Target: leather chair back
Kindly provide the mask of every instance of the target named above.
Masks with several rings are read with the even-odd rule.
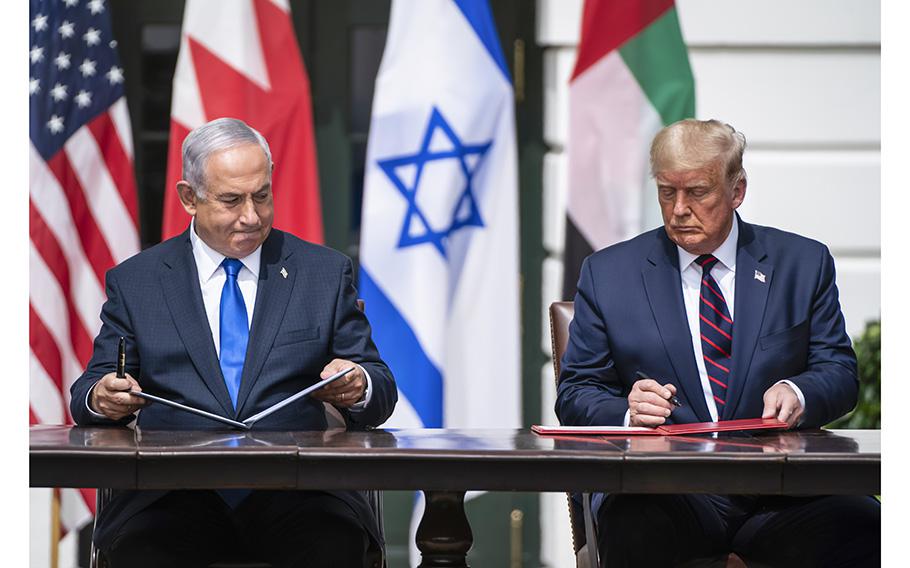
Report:
[[[560,371],[561,359],[566,349],[569,336],[569,326],[574,316],[574,303],[570,301],[552,302],[549,308],[551,340],[551,346],[555,377],[556,382],[558,383]]]

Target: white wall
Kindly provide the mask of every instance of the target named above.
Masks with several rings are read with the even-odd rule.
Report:
[[[718,118],[735,126],[748,137],[745,166],[749,175],[749,191],[740,212],[749,222],[787,229],[826,242],[835,258],[841,301],[849,334],[856,337],[868,319],[879,318],[881,301],[880,84],[880,6],[878,0],[676,0],[696,85],[697,118]],[[583,0],[538,0],[537,42],[544,47],[544,136],[550,148],[544,164],[544,246],[549,254],[543,265],[542,350],[549,355],[548,303],[560,299],[567,173],[564,149],[567,132],[568,79],[574,64]],[[568,532],[555,528],[561,521],[543,518],[542,561],[548,566],[574,566]],[[553,390],[552,374],[546,366],[540,375],[545,422],[556,423],[552,410]],[[565,510],[561,495],[542,495],[542,515]],[[645,225],[654,226],[659,223],[656,205]]]
[[[29,488],[29,542],[28,549],[29,567],[34,568],[48,568],[51,564],[51,506],[52,490],[44,488]],[[76,568],[76,559],[78,540],[76,532],[70,532],[61,539],[58,550],[58,568]]]

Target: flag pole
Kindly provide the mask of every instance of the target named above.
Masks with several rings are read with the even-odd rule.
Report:
[[[51,525],[50,554],[50,568],[58,568],[59,562],[60,521],[60,497],[58,488],[52,489],[51,514]]]

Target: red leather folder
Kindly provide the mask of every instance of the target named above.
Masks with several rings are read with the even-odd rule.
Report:
[[[730,431],[768,430],[785,429],[788,427],[786,422],[773,418],[758,418],[756,419],[743,419],[726,421],[682,424],[665,425],[657,427],[664,435],[673,435],[707,433]]]
[[[665,425],[654,428],[642,427],[600,426],[556,426],[534,425],[530,428],[536,433],[542,435],[596,435],[603,436],[676,435],[707,433],[730,431],[772,430],[787,429],[787,423],[774,418],[759,418],[757,419],[743,419],[726,421]]]

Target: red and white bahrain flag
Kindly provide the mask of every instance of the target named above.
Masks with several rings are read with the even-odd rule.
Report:
[[[592,252],[637,235],[660,217],[645,213],[656,209],[656,191],[649,175],[649,150],[652,137],[664,126],[695,114],[694,83],[673,0],[585,0],[577,59],[569,90],[569,129],[567,147],[569,173],[563,298],[574,298],[581,262]]]
[[[163,240],[186,230],[190,220],[180,204],[175,187],[181,176],[181,145],[189,131],[215,118],[230,117],[241,119],[261,133],[269,142],[274,165],[273,184],[275,207],[274,226],[310,241],[322,243],[323,235],[309,84],[292,24],[288,0],[187,0],[183,22],[181,44],[174,80],[167,177],[162,228]]]
[[[123,86],[123,77],[105,3],[96,1],[86,3],[30,0],[29,107],[30,114],[29,195],[29,407],[31,424],[71,424],[69,388],[88,363],[92,352],[92,340],[101,328],[100,312],[104,299],[104,272],[139,251],[138,217],[131,131]],[[94,507],[94,490],[60,489],[62,530],[73,530],[91,518]]]

